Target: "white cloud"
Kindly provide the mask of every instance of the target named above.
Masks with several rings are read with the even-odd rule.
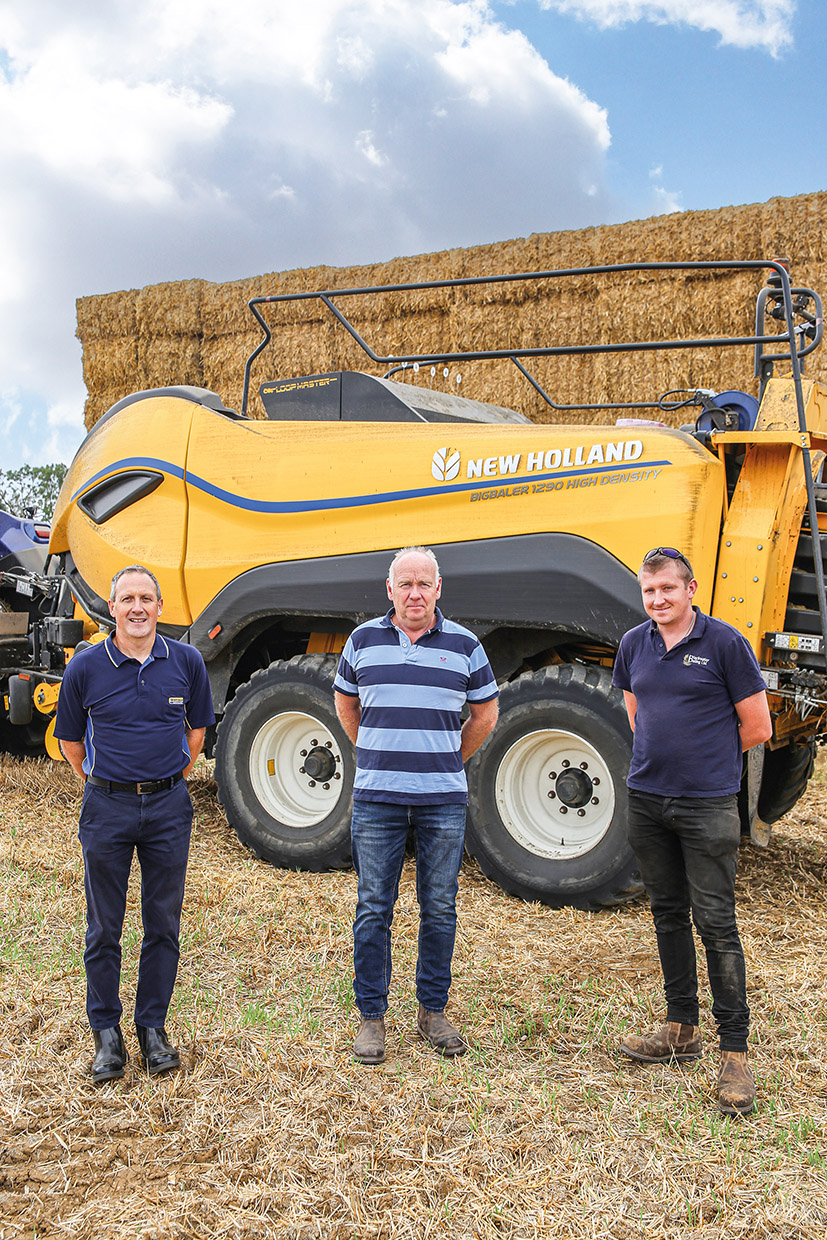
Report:
[[[0,158],[24,157],[63,180],[87,184],[93,177],[96,192],[116,200],[162,205],[177,197],[174,174],[176,161],[184,147],[215,140],[232,115],[228,105],[199,97],[194,91],[164,82],[129,83],[110,79],[95,79],[76,64],[55,66],[48,55],[0,91]]]
[[[531,115],[544,101],[555,100],[560,111],[571,110],[589,127],[594,142],[604,151],[609,145],[610,139],[606,113],[567,80],[557,76],[520,31],[507,31],[489,26],[449,45],[437,58],[448,74],[473,102],[484,107],[502,107],[506,98],[512,111]]]
[[[676,213],[684,209],[681,204],[681,196],[679,192],[666,190],[663,186],[655,186],[654,191],[656,208],[655,215]]]
[[[83,423],[82,416],[75,402],[62,401],[54,404],[47,409],[46,418],[48,425],[53,428],[68,427],[80,431]]]
[[[680,192],[666,189],[662,184],[663,176],[663,166],[659,165],[649,170],[649,178],[652,183],[653,201],[653,214],[660,215],[675,213],[683,210]]]
[[[34,409],[22,451],[69,440],[78,428],[83,396],[74,309],[77,296],[191,277],[223,280],[295,266],[356,263],[600,222],[613,212],[604,169],[610,134],[605,110],[549,67],[524,36],[497,21],[486,0],[247,0],[232,6],[224,0],[77,0],[0,0],[0,268],[0,376]],[[7,403],[0,417],[10,428],[15,407]]]
[[[355,145],[357,150],[361,154],[373,165],[378,168],[387,164],[388,160],[377,148],[374,141],[374,134],[369,130],[365,130],[357,135]]]
[[[761,48],[775,55],[793,45],[792,24],[798,0],[539,0],[541,8],[561,12],[606,28],[644,20],[659,24],[680,24],[719,34],[721,43],[743,48]]]
[[[7,434],[11,432],[22,417],[23,409],[19,392],[14,389],[0,390],[0,410],[2,410],[4,426]]]

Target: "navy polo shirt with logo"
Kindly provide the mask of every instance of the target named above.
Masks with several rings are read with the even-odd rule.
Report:
[[[691,633],[668,651],[655,623],[648,620],[623,635],[614,668],[613,684],[635,695],[637,704],[632,758],[627,783],[632,790],[664,796],[687,797],[710,797],[736,794],[742,778],[742,752],[735,704],[766,689],[755,655],[744,638],[736,629],[695,609],[695,623]]]
[[[106,639],[76,654],[67,664],[58,701],[55,738],[73,741],[86,740],[85,773],[116,782],[133,782],[165,779],[180,773],[191,760],[185,732],[209,726],[215,721],[207,672],[200,652],[188,645],[157,634],[151,653],[142,665],[116,647],[111,634]]]
[[[340,693],[360,699],[361,711],[356,748],[357,764],[353,800],[409,804],[466,804],[467,785],[461,752],[461,711],[466,701],[480,704],[497,698],[498,687],[484,649],[474,634],[436,611],[434,625],[414,642],[392,622],[393,608],[385,616],[360,625],[350,634],[339,663],[333,687]]]

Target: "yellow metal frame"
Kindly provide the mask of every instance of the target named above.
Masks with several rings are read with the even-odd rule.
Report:
[[[783,629],[790,580],[807,502],[803,447],[811,448],[813,470],[817,472],[825,458],[827,446],[827,390],[812,380],[803,384],[808,434],[799,431],[794,386],[790,380],[774,380],[768,385],[754,429],[750,433],[728,432],[716,434],[713,441],[719,453],[746,448],[745,458],[723,522],[711,613],[739,629],[747,638],[760,661],[770,661],[763,635]]]

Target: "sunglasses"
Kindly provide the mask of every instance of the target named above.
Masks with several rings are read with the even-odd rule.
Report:
[[[675,548],[669,547],[655,547],[648,551],[643,558],[643,563],[646,563],[656,556],[663,556],[681,561],[692,571],[691,565],[687,558],[680,551]]]

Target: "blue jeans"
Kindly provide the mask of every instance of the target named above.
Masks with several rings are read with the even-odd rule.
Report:
[[[446,1007],[451,980],[451,965],[456,933],[456,897],[464,844],[466,809],[465,804],[433,804],[412,806],[355,800],[352,807],[352,855],[358,878],[358,896],[354,927],[354,993],[358,1009],[365,1018],[379,1018],[387,1011],[391,971],[391,928],[409,829],[413,826],[416,855],[416,885],[420,914],[416,984],[417,999],[429,1011],[440,1012]]]
[[[740,831],[736,797],[674,798],[629,791],[628,835],[650,900],[664,980],[668,1020],[696,1026],[699,1022],[698,982],[691,916],[704,945],[713,1000],[712,1011],[718,1027],[721,1050],[747,1051],[750,1013],[746,997],[745,962],[735,917],[735,882]]]
[[[84,959],[87,981],[87,1013],[92,1030],[106,1029],[119,1024],[122,1012],[119,990],[121,967],[121,942],[128,882],[133,853],[137,853],[141,871],[141,907],[143,931],[135,1005],[135,1024],[155,1029],[164,1025],[178,967],[180,924],[193,813],[186,782],[182,780],[170,790],[142,796],[121,792],[112,792],[86,783],[78,828],[84,857],[87,928]]]

